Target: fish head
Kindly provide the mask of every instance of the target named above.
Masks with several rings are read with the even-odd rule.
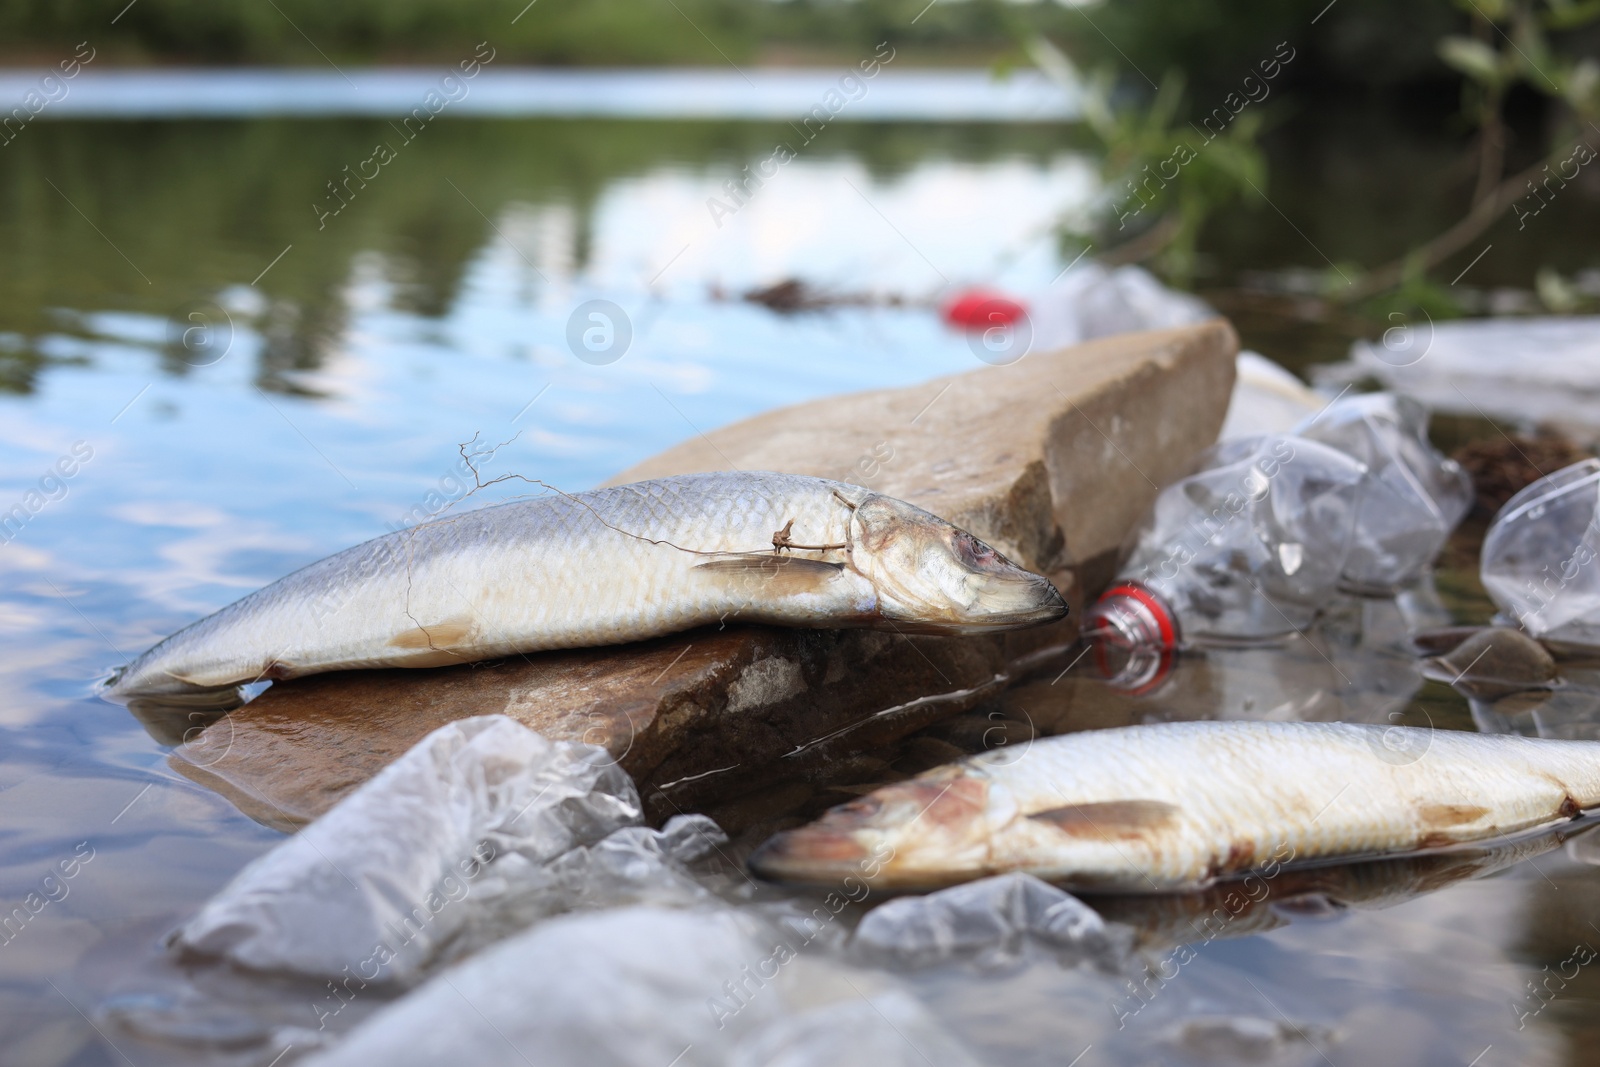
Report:
[[[830,810],[815,822],[773,835],[748,858],[750,869],[768,880],[797,884],[842,886],[847,893],[859,885],[890,888],[926,888],[959,882],[987,873],[996,828],[991,825],[988,781],[953,764],[880,789]]]
[[[852,564],[876,590],[879,614],[887,625],[904,632],[959,634],[1009,630],[1053,621],[1067,615],[1067,605],[1050,580],[1021,568],[971,534],[915,506],[893,498],[874,494],[854,506]]]

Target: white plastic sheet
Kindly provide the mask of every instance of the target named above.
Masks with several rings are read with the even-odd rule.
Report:
[[[968,1067],[973,1061],[914,998],[868,972],[851,971],[818,955],[773,952],[783,934],[755,915],[726,908],[684,909],[637,906],[549,920],[450,969],[375,1014],[333,1048],[305,1062],[306,1067],[419,1067],[457,1063],[483,1067],[668,1067],[861,1064],[865,1067]]]
[[[1304,384],[1292,373],[1257,353],[1246,350],[1239,353],[1236,362],[1236,378],[1223,428],[1219,434],[1219,440],[1266,434],[1289,433],[1306,418],[1314,415],[1326,406],[1327,400]]]
[[[1547,423],[1600,428],[1600,316],[1524,317],[1432,323],[1425,319],[1396,321],[1377,342],[1356,342],[1348,363],[1328,368],[1322,376],[1329,382],[1375,377],[1390,389],[1412,396],[1435,410],[1486,415],[1531,424]]]
[[[552,860],[642,819],[633,783],[602,747],[551,741],[503,715],[454,722],[435,731],[321,818],[249,865],[172,938],[173,947],[220,957],[247,968],[317,975],[352,975],[363,981],[412,981],[458,934],[504,904],[512,886],[526,886]]]

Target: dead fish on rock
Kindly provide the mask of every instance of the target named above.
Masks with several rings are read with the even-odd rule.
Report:
[[[1600,744],[1348,723],[1190,722],[1107,729],[1056,737],[985,753],[889,786],[827,812],[817,822],[775,835],[750,856],[749,867],[766,878],[817,885],[855,881],[894,890],[931,888],[1007,871],[1022,871],[1078,890],[1139,893],[1191,890],[1262,869],[1403,854],[1495,839],[1556,825],[1600,805]]]
[[[1446,653],[1423,661],[1423,675],[1433,680],[1446,682],[1474,699],[1494,700],[1512,693],[1547,688],[1558,682],[1556,662],[1548,650],[1538,641],[1519,630],[1506,627],[1488,627],[1477,631]]]
[[[173,634],[114,675],[103,691],[113,700],[229,695],[241,684],[349,668],[430,667],[533,651],[623,643],[726,621],[818,628],[869,627],[916,633],[955,634],[1009,630],[1059,619],[1068,609],[1050,581],[1020,568],[966,532],[913,505],[842,482],[777,473],[738,472],[688,475],[484,508],[380,537],[312,564]]]

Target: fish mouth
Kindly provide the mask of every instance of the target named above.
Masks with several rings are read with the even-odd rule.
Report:
[[[982,613],[978,620],[984,628],[1009,628],[1036,625],[1054,621],[1064,617],[1069,613],[1068,605],[1052,582],[1042,576],[1019,570],[1011,574],[984,574],[973,583],[977,593],[975,605]]]
[[[966,775],[958,765],[950,765],[881,789],[826,811],[817,821],[775,834],[755,850],[746,861],[752,872],[767,880],[798,885],[855,888],[861,885],[887,890],[934,888],[954,884],[988,873],[980,857],[974,867],[972,830],[983,827],[989,788],[983,779]],[[906,833],[920,824],[917,835]]]
[[[896,851],[883,840],[874,850],[854,834],[819,825],[811,825],[777,833],[753,851],[745,862],[751,873],[768,882],[799,887],[836,889],[849,895],[863,887],[891,893],[932,890],[960,884],[993,872],[961,865],[930,867],[905,866],[896,863]]]
[[[976,632],[1015,629],[1054,621],[1068,615],[1068,606],[1054,584],[1041,575],[1028,571],[964,530],[951,526],[946,535],[946,545],[960,572],[959,589],[952,591],[957,610],[951,613],[956,632]]]
[[[747,865],[752,873],[768,881],[799,885],[835,885],[847,878],[867,878],[866,872],[872,865],[870,851],[851,833],[813,827],[802,827],[792,830],[779,832],[759,846],[747,859]]]
[[[892,620],[893,628],[904,633],[939,635],[981,634],[1026,628],[1054,622],[1069,615],[1069,607],[1062,595],[1047,578],[1013,567],[1008,574],[971,574],[965,582],[971,600],[967,605],[939,612],[933,619],[925,609],[912,618]]]

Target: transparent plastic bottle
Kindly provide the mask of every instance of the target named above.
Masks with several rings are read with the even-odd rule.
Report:
[[[1421,579],[1472,502],[1471,478],[1427,441],[1427,410],[1411,399],[1380,393],[1341,398],[1299,424],[1294,434],[1235,439],[1216,446],[1202,459],[1199,471],[1162,491],[1114,585],[1090,611],[1085,632],[1098,640],[1103,668],[1108,660],[1106,644],[1131,651],[1117,673],[1160,673],[1164,668],[1159,652],[1186,643],[1271,641],[1304,629],[1338,592],[1389,596]]]
[[[1450,534],[1470,508],[1474,494],[1470,478],[1458,464],[1435,449],[1428,440],[1428,412],[1418,401],[1390,393],[1375,393],[1342,398],[1298,424],[1293,433],[1343,451],[1367,466],[1367,479],[1354,529],[1354,538],[1341,575],[1342,587],[1358,594],[1387,594],[1413,584],[1436,558]]]
[[[1254,641],[1278,638],[1304,628],[1337,590],[1350,551],[1367,473],[1365,465],[1343,452],[1311,440],[1288,435],[1271,435],[1226,441],[1204,454],[1198,471],[1161,491],[1112,588],[1087,612],[1086,632],[1104,642],[1125,648],[1169,649],[1188,641]]]
[[[1576,644],[1600,646],[1600,459],[1585,459],[1529,484],[1508,501],[1492,521],[1481,554],[1481,579],[1492,600],[1530,634]]]

